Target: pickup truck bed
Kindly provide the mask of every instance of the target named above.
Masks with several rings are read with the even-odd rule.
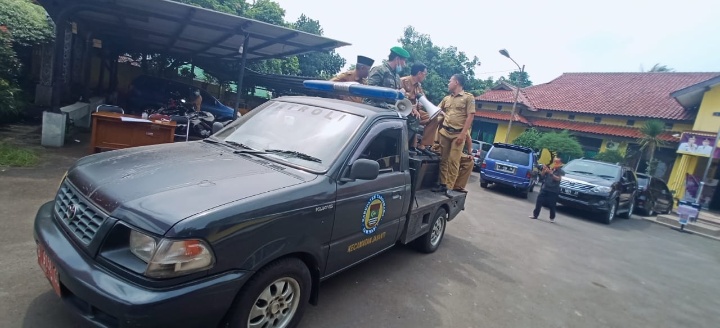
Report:
[[[432,222],[434,215],[440,208],[444,208],[448,215],[446,221],[451,221],[459,212],[463,210],[466,198],[466,194],[461,192],[449,191],[445,193],[434,192],[430,190],[437,180],[437,176],[439,169],[439,159],[423,156],[415,156],[410,159],[410,167],[412,178],[413,190],[410,208],[404,230],[401,236],[400,241],[404,244],[408,243],[430,231]]]

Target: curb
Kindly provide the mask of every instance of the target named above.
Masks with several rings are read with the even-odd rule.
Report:
[[[679,232],[681,231],[678,223],[678,225],[676,225],[669,224],[662,222],[656,220],[656,219],[645,217],[640,217],[644,220],[664,226],[671,228]],[[717,241],[720,241],[720,238],[695,231],[687,230],[687,226],[686,225],[686,229],[682,231],[682,232],[703,237]]]

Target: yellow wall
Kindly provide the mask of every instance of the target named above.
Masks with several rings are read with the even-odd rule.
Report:
[[[710,90],[705,92],[692,130],[710,132],[716,133],[720,125],[720,117],[713,116],[713,112],[720,112],[720,85],[714,87]]]
[[[696,170],[698,162],[698,156],[679,154],[674,164],[668,183],[668,188],[672,191],[674,191],[674,199],[683,199],[685,191],[685,177],[686,173],[694,174]]]
[[[601,124],[639,128],[645,123],[646,119],[601,115],[596,115],[601,117]],[[692,123],[683,123],[676,121],[671,121],[673,125],[672,131],[686,131],[692,129]],[[574,114],[575,118],[573,121],[588,123],[594,123],[595,115]],[[522,116],[531,117],[546,118],[547,111],[539,111],[535,112],[527,110],[522,111]],[[571,113],[561,112],[552,112],[553,116],[549,119],[563,120],[570,121],[568,117]],[[627,126],[627,120],[635,120],[634,126]]]
[[[628,143],[624,141],[623,141],[618,144],[618,146],[617,150],[621,152],[622,153],[626,153],[627,147],[628,147]],[[604,139],[602,143],[599,152],[603,152],[607,150],[607,144],[609,141],[613,141],[617,143],[617,141],[616,140],[608,139]]]
[[[720,118],[713,115],[714,112],[720,112],[720,86],[716,86],[704,93],[702,101],[694,122],[693,126],[682,125],[680,131],[687,131],[692,130],[716,133],[720,127]],[[675,192],[674,199],[683,199],[685,191],[685,176],[687,172],[700,178],[704,172],[696,172],[700,169],[704,170],[704,168],[698,168],[699,157],[690,155],[678,154],[668,182],[668,187]]]
[[[508,137],[508,143],[512,143],[512,141],[525,131],[528,127],[522,123],[514,122],[512,127],[511,132]],[[503,143],[505,142],[505,136],[507,131],[508,125],[507,123],[499,123],[496,133],[494,142],[498,142]]]

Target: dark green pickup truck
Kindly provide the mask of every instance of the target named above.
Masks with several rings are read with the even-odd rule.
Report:
[[[464,209],[465,193],[434,193],[429,190],[437,182],[438,158],[409,156],[405,119],[395,111],[344,101],[313,97],[282,97],[268,102],[204,140],[133,148],[96,154],[79,159],[68,171],[54,199],[38,209],[34,230],[39,264],[59,296],[87,321],[106,327],[296,327],[308,303],[317,305],[320,282],[399,243],[412,244],[422,252],[433,253],[442,241],[447,223]]]

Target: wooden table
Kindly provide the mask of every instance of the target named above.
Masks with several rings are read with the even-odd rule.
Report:
[[[94,112],[92,115],[92,134],[90,146],[90,152],[95,153],[105,150],[112,150],[133,147],[174,142],[174,135],[176,124],[174,121],[164,122],[159,121],[151,122],[133,122],[123,121],[121,117],[140,119],[140,117],[131,115],[108,112]]]

